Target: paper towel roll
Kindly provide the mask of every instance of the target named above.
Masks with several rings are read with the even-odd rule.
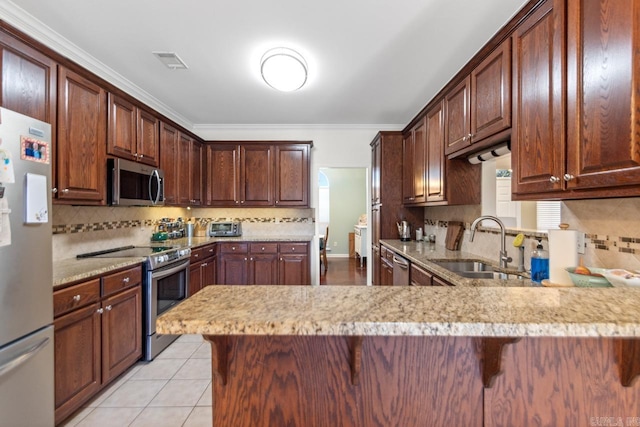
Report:
[[[579,231],[575,230],[549,230],[548,234],[549,244],[549,281],[554,284],[567,285],[572,285],[573,283],[565,268],[568,267],[574,267],[578,265],[578,259],[577,244]]]

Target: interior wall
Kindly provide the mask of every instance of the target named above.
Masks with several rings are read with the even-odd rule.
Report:
[[[331,256],[349,256],[349,233],[354,232],[354,227],[358,222],[358,218],[367,211],[366,186],[366,168],[321,168],[329,180],[330,196],[330,222],[329,247]]]

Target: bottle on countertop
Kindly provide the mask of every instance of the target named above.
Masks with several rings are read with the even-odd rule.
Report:
[[[544,250],[541,240],[537,239],[538,243],[534,250],[532,251],[531,256],[531,278],[533,282],[540,283],[544,280],[549,278],[549,255],[548,251]]]

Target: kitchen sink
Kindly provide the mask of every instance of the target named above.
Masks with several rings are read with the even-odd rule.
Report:
[[[479,261],[432,261],[433,263],[454,273],[462,277],[480,279],[500,279],[504,280],[509,279],[523,279],[524,277],[518,274],[506,273],[495,271],[493,266]]]
[[[441,267],[453,272],[458,273],[464,272],[475,273],[489,273],[493,271],[493,266],[477,261],[433,261],[433,263]]]

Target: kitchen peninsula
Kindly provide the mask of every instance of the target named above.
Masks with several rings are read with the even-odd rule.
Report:
[[[640,384],[633,382],[640,371],[640,317],[640,291],[633,289],[530,288],[524,287],[324,287],[210,286],[157,319],[157,331],[167,334],[203,334],[212,345],[213,397],[213,426],[322,425],[361,426],[432,426],[453,425],[476,426],[525,425],[587,425],[595,417],[640,417]]]

